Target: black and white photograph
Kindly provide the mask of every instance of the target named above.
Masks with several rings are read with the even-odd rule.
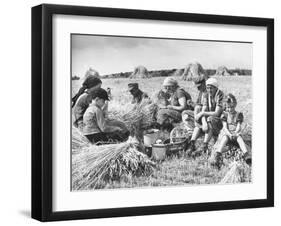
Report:
[[[153,37],[118,36],[72,33],[70,38],[71,66],[71,90],[69,107],[71,116],[71,173],[71,191],[86,191],[98,189],[131,189],[152,187],[191,186],[221,184],[219,185],[253,183],[252,170],[252,120],[254,114],[252,109],[253,43],[244,41],[188,39]]]
[[[165,9],[161,11],[150,9],[117,8],[43,4],[32,8],[32,187],[32,218],[42,221],[48,221],[136,216],[267,207],[274,207],[274,83],[274,19],[270,18],[212,14],[186,13]]]

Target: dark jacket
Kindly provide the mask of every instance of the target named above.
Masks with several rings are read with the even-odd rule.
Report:
[[[133,96],[133,98],[131,103],[133,104],[137,104],[141,103],[144,98],[149,98],[147,94],[147,93],[144,92],[140,90]]]

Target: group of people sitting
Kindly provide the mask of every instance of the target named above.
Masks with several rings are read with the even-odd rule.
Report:
[[[78,92],[72,99],[72,103],[74,120],[73,124],[87,137],[90,142],[97,144],[101,144],[108,141],[112,140],[121,142],[126,140],[129,136],[129,132],[124,123],[120,121],[108,118],[108,102],[111,96],[110,89],[104,90],[102,87],[101,89],[102,83],[101,79],[96,76],[89,75],[85,80],[82,85]]]
[[[198,91],[197,100],[193,102],[190,95],[186,90],[179,86],[177,80],[172,77],[165,78],[161,90],[157,93],[156,102],[158,106],[156,125],[164,129],[171,130],[175,124],[189,117],[183,117],[187,115],[193,116],[195,125],[190,142],[190,154],[195,157],[205,152],[208,152],[208,144],[212,137],[216,137],[221,134],[221,143],[214,153],[213,164],[218,164],[222,158],[222,152],[226,144],[231,141],[237,142],[246,160],[250,163],[251,159],[247,147],[241,136],[241,125],[243,121],[243,114],[235,110],[237,101],[234,95],[229,94],[225,97],[223,93],[219,88],[218,81],[214,78],[209,78],[205,75],[200,77],[191,78]],[[105,90],[101,88],[102,82],[97,76],[88,76],[83,83],[77,94],[72,98],[73,114],[75,119],[74,123],[92,143],[96,143],[102,141],[107,141],[110,139],[117,140],[122,142],[128,138],[129,132],[124,123],[108,118],[108,109],[109,93]],[[150,100],[149,96],[139,88],[138,83],[128,83],[128,91],[132,94],[132,99],[131,103],[138,105],[145,99]],[[195,142],[201,133],[205,133],[202,145],[196,149]]]
[[[199,93],[194,112],[194,121],[195,125],[190,143],[190,153],[194,156],[201,155],[201,153],[208,152],[208,144],[212,137],[218,137],[220,134],[219,145],[214,151],[211,161],[212,164],[219,167],[222,162],[222,152],[227,144],[231,142],[237,144],[243,153],[243,157],[248,164],[251,164],[251,157],[247,147],[241,135],[242,129],[241,125],[244,118],[243,113],[236,111],[237,101],[236,97],[230,93],[225,96],[219,88],[217,80],[214,78],[209,78],[205,81],[202,81],[202,85],[198,86]],[[195,149],[195,142],[202,132],[204,133],[203,143],[199,149]]]
[[[189,148],[189,154],[194,157],[201,155],[203,153],[211,153],[208,150],[208,144],[212,137],[217,138],[220,134],[219,144],[217,149],[213,150],[211,161],[212,165],[219,166],[222,161],[222,153],[226,145],[231,142],[239,146],[239,147],[243,153],[243,157],[248,164],[251,164],[251,156],[241,134],[242,129],[241,125],[243,121],[243,112],[236,112],[237,101],[236,97],[231,93],[225,96],[219,88],[217,79],[203,75],[192,78],[188,81],[192,80],[198,91],[197,98],[195,102],[192,101],[190,96],[184,89],[180,87],[175,79],[171,77],[167,77],[164,81],[162,90],[158,93],[159,107],[157,117],[157,121],[161,126],[174,128],[173,127],[175,123],[192,119],[194,123],[194,129],[191,138]],[[204,135],[203,142],[199,148],[196,148],[196,141],[202,132]]]

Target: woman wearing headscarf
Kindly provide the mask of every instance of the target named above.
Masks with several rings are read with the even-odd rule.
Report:
[[[196,62],[192,63],[190,63],[187,68],[185,68],[182,78],[185,80],[194,82],[194,84],[196,87],[198,91],[198,95],[196,101],[194,105],[195,109],[194,110],[195,115],[199,113],[202,109],[203,98],[206,92],[206,81],[209,77],[207,76],[205,71],[200,63]]]
[[[79,128],[80,129],[84,128],[83,127],[83,116],[85,112],[89,105],[92,101],[91,95],[89,95],[92,91],[93,90],[101,87],[102,83],[102,82],[98,77],[90,75],[86,78],[78,92],[72,99],[72,103],[74,119],[74,126]],[[106,106],[108,105],[105,105],[105,115],[106,113]]]
[[[172,77],[168,77],[164,80],[163,84],[163,88],[158,94],[158,106],[159,108],[157,116],[157,122],[162,126],[165,128],[171,129],[172,123],[180,122],[182,118],[181,114],[183,111],[188,109],[188,105],[187,104],[191,99],[191,97],[183,88],[179,87],[177,80],[176,80]]]
[[[79,89],[77,93],[72,99],[72,106],[73,108],[75,104],[78,99],[85,91],[94,87],[98,84],[96,83],[101,83],[101,81],[97,75],[91,75],[91,74],[87,76],[82,84],[81,88]]]
[[[96,83],[92,83],[93,87],[89,89],[88,89],[80,96],[79,97],[73,109],[74,121],[74,126],[79,128],[80,131],[83,131],[83,128],[89,125],[85,125],[84,115],[89,106],[92,103],[94,95],[97,92],[95,91],[101,89],[102,82],[99,78],[95,78]],[[104,104],[101,108],[104,120],[105,120],[107,128],[108,128],[108,132],[115,131],[118,129],[126,134],[128,133],[128,129],[124,123],[115,119],[111,118],[108,117],[108,99],[107,97]]]
[[[203,93],[202,100],[202,107],[201,111],[197,114],[195,114],[195,127],[192,136],[190,146],[190,152],[195,156],[207,151],[208,149],[208,144],[213,135],[218,135],[222,127],[222,123],[220,117],[223,111],[223,103],[224,95],[222,91],[218,87],[218,81],[214,78],[209,78],[206,82],[206,93]],[[195,142],[202,130],[205,134],[203,144],[199,150],[195,150]]]

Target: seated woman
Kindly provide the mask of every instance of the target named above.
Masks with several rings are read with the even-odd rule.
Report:
[[[129,130],[122,128],[122,127],[107,123],[107,121],[104,116],[103,110],[102,109],[105,104],[105,102],[109,100],[107,92],[103,88],[98,88],[94,90],[88,95],[91,95],[92,102],[87,109],[84,115],[83,120],[84,127],[83,128],[83,134],[88,138],[90,142],[95,143],[102,141],[107,141],[111,140],[120,141],[120,142],[124,141],[128,138],[129,134]]]
[[[159,92],[158,97],[158,105],[159,109],[157,115],[157,122],[164,128],[168,129],[168,130],[172,128],[172,124],[175,123],[180,122],[182,118],[181,115],[182,111],[187,110],[188,108],[187,102],[191,100],[191,97],[183,88],[179,87],[178,83],[175,79],[171,77],[168,77],[164,80],[163,85],[163,89]]]
[[[218,84],[216,78],[209,78],[206,82],[206,93],[202,93],[202,108],[199,112],[200,106],[196,109],[195,114],[195,127],[192,136],[190,144],[190,153],[194,156],[200,155],[203,152],[207,152],[208,148],[208,144],[213,135],[217,136],[222,128],[222,123],[220,117],[222,113],[223,109],[223,101],[224,95],[222,91],[218,89]],[[199,150],[195,150],[195,142],[202,130],[205,134],[203,144]]]
[[[72,107],[74,107],[77,101],[81,95],[85,93],[85,91],[86,91],[94,87],[99,83],[101,84],[102,83],[99,77],[98,73],[94,75],[91,74],[86,77],[77,93],[72,99]]]
[[[83,116],[90,103],[92,102],[91,95],[88,94],[93,90],[101,87],[102,83],[102,82],[98,77],[89,75],[83,83],[82,87],[81,87],[76,95],[72,98],[73,109],[74,123],[73,121],[74,126],[78,128],[82,131],[83,125]],[[106,115],[107,109],[107,105],[104,106],[105,113]]]

